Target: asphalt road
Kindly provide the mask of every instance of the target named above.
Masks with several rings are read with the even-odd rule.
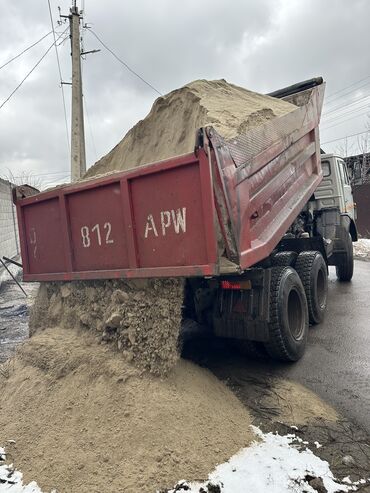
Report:
[[[235,351],[228,349],[216,342],[211,349],[207,347],[207,354],[203,351],[203,358],[198,350],[190,351],[190,356],[209,368],[220,378],[224,380],[232,379],[235,374],[247,379],[254,375],[259,377],[268,376],[280,376],[297,381],[315,392],[350,420],[363,428],[366,432],[370,434],[370,262],[356,261],[354,277],[351,283],[339,283],[336,278],[334,269],[330,271],[328,308],[324,322],[310,329],[308,345],[305,356],[295,364],[282,364],[269,361],[253,361],[241,356]]]

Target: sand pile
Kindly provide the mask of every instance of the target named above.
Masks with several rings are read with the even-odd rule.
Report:
[[[297,107],[282,100],[259,94],[228,83],[224,80],[198,80],[157,99],[154,103],[150,112],[144,120],[138,122],[112,150],[87,171],[86,177],[115,170],[123,170],[193,151],[196,131],[201,127],[208,126],[213,126],[224,138],[229,139],[239,134],[245,133],[247,129],[260,125],[276,116],[281,116],[293,110]]]
[[[226,460],[250,441],[250,417],[236,397],[209,372],[185,361],[179,361],[167,379],[145,376],[108,347],[99,345],[90,332],[54,328],[35,334],[14,359],[9,361],[0,372],[0,444],[6,447],[9,460],[24,473],[26,481],[36,480],[45,492],[55,487],[59,493],[126,492],[154,492],[158,489],[172,486],[179,478],[204,479],[217,464]],[[15,440],[14,445],[6,440]]]
[[[91,281],[64,283],[42,283],[30,318],[30,331],[31,335],[40,329],[58,326],[66,328],[79,328],[90,329],[97,337],[99,342],[112,344],[128,362],[133,361],[137,367],[158,375],[164,375],[176,364],[178,357],[178,338],[181,321],[183,297],[183,281],[179,279],[150,279],[144,280],[117,281],[113,280],[103,281]]]

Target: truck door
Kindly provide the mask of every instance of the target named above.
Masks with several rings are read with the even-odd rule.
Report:
[[[342,159],[337,159],[337,162],[342,188],[344,206],[344,210],[340,212],[347,213],[354,221],[355,217],[355,210],[353,197],[352,193],[352,189],[350,183],[346,166]]]

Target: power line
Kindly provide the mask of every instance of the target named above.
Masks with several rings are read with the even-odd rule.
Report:
[[[91,28],[88,28],[88,31],[91,32],[102,45],[104,47],[126,68],[133,74],[148,86],[161,96],[162,96],[162,93],[158,90],[151,84],[148,82],[141,76],[136,72],[124,61],[115,54],[100,38]]]
[[[32,177],[37,177],[48,176],[60,174],[65,174],[69,172],[70,171],[65,170],[64,171],[54,172],[45,173],[35,174],[32,173]],[[23,176],[15,176],[11,178],[14,178],[16,179],[23,178]]]
[[[44,54],[32,68],[17,86],[4,101],[0,104],[0,109],[4,108],[3,107],[11,98],[22,85],[25,81],[33,72],[37,67],[50,51],[54,45],[54,41]],[[60,37],[66,32],[68,28],[60,35]]]
[[[353,134],[338,138],[334,139],[321,143],[321,145],[325,145],[339,140],[343,140],[349,138],[361,135],[366,134],[370,132],[370,130],[368,130],[366,131]]]
[[[349,110],[345,111],[346,109],[347,108],[343,107],[342,112],[336,115],[328,116],[330,117],[322,116],[325,121],[325,123],[331,123],[340,119],[346,116],[354,113],[358,113],[361,110],[367,109],[367,112],[370,111],[370,104],[368,103],[365,104],[353,109],[349,108],[347,109]]]
[[[369,98],[370,96],[370,94],[366,94],[366,95],[356,99],[354,101],[347,103],[349,104],[340,105],[326,112],[324,112],[325,116],[327,116],[333,113],[337,113],[338,111],[342,111],[343,109],[347,109],[351,106],[353,106]]]
[[[92,144],[95,155],[95,159],[96,161],[98,160],[97,151],[96,149],[94,137],[91,124],[90,121],[89,114],[87,106],[87,102],[86,97],[84,94],[83,96],[85,103],[84,108],[85,106],[87,121],[90,133]]]
[[[370,79],[370,75],[357,81],[343,88],[328,95],[327,98],[328,99],[332,98],[333,96],[342,92],[349,88],[350,88],[356,85],[365,80]],[[365,86],[367,84],[366,82]]]
[[[54,31],[49,31],[49,32],[40,38],[39,40],[35,42],[27,48],[25,49],[17,55],[12,58],[2,65],[0,66],[0,70],[15,60],[28,51],[39,43],[53,32]]]
[[[48,6],[50,19],[53,35],[55,50],[57,62],[61,88],[64,113],[65,125],[67,138],[67,142],[69,153],[70,155],[70,142],[68,126],[66,106],[64,90],[63,85],[63,81],[59,57],[56,37],[53,20],[50,2],[50,0],[48,0]]]
[[[359,114],[345,119],[327,127],[323,126],[325,127],[322,129],[326,130],[334,127],[341,124],[345,123],[345,122],[358,117],[367,115],[370,113],[367,111],[364,112]]]

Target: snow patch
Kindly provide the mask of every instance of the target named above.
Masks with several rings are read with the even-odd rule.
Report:
[[[259,438],[260,442],[254,442],[250,447],[243,449],[227,462],[218,466],[209,476],[207,481],[203,482],[188,483],[184,481],[179,482],[169,493],[186,491],[188,493],[210,492],[229,493],[246,493],[246,484],[249,491],[256,493],[285,493],[293,491],[297,493],[317,493],[308,483],[314,478],[321,478],[322,482],[328,493],[356,491],[358,484],[365,484],[366,480],[351,482],[349,477],[341,482],[335,479],[327,462],[319,458],[309,449],[300,449],[305,442],[300,438],[292,434],[283,436],[271,433],[264,434],[259,428],[252,426],[253,430]],[[315,442],[316,447],[321,444]]]
[[[366,239],[362,238],[357,240],[359,241],[353,243],[354,253],[355,257],[359,258],[370,259],[370,239]]]
[[[13,464],[7,465],[1,465],[1,462],[5,462],[6,458],[5,450],[0,447],[0,493],[42,493],[41,489],[40,489],[35,481],[33,481],[27,485],[23,485],[23,477],[22,473],[14,469]],[[54,489],[51,493],[57,493]]]

